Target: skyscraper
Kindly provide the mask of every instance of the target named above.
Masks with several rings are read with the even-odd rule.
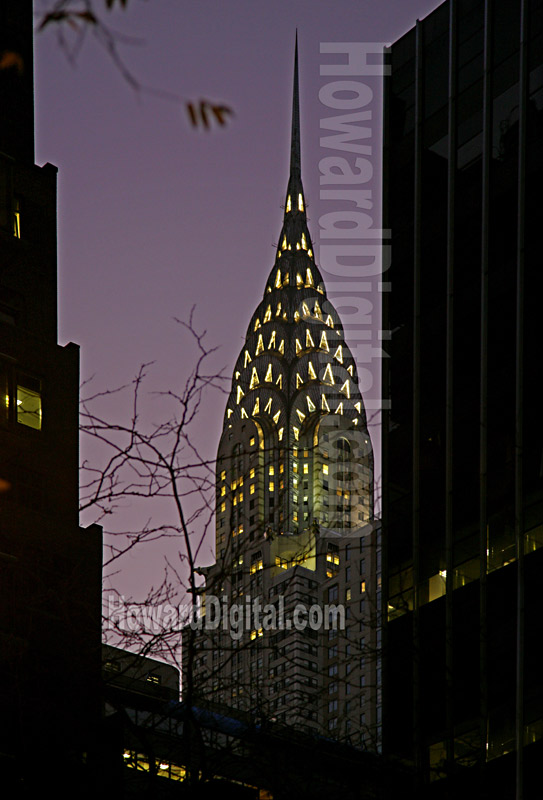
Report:
[[[0,70],[0,366],[0,730],[0,755],[3,788],[24,797],[46,787],[61,797],[86,783],[86,757],[100,718],[99,690],[101,615],[101,531],[97,525],[83,531],[78,524],[78,421],[79,353],[76,344],[57,344],[56,167],[34,165],[32,22],[32,0],[13,0],[0,6],[0,51],[17,55],[13,65]]]
[[[421,785],[430,797],[537,797],[541,791],[534,781],[543,738],[543,701],[536,645],[540,637],[539,580],[543,559],[542,429],[538,388],[541,384],[541,262],[538,226],[541,215],[543,92],[542,3],[523,1],[448,0],[391,47],[391,73],[386,92],[385,186],[387,197],[384,225],[392,231],[391,287],[385,325],[391,332],[384,390],[392,403],[383,430],[383,540],[386,544],[384,580],[388,603],[384,716],[385,751],[413,759]]]
[[[216,598],[247,608],[257,601],[267,608],[234,639],[227,628],[214,637],[204,631],[194,642],[194,652],[188,656],[188,636],[184,642],[184,665],[191,664],[194,693],[261,717],[335,736],[369,742],[375,719],[375,659],[365,657],[375,650],[375,608],[370,599],[374,587],[373,460],[363,401],[358,387],[357,368],[346,341],[341,320],[329,299],[316,262],[306,215],[306,203],[301,174],[298,62],[296,49],[294,73],[290,167],[281,232],[262,300],[250,318],[244,345],[235,365],[218,451],[216,470],[216,564],[206,572],[206,615],[216,614]],[[343,607],[345,629],[329,629],[330,605]],[[297,603],[306,606],[305,624],[295,630],[292,614]],[[285,627],[271,609],[279,615],[285,607]]]

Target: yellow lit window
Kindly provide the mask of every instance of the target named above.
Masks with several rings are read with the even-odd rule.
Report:
[[[255,331],[262,326],[259,319],[257,318],[256,322],[255,320],[254,331]]]
[[[221,503],[220,510],[222,512],[226,511],[225,510],[225,507],[226,505],[224,501]]]
[[[250,442],[250,446],[254,446],[255,444],[255,437],[251,437]]]
[[[251,495],[254,494],[255,490],[255,484],[251,484],[250,487],[250,493]]]
[[[366,591],[366,581],[364,580],[362,580],[360,585],[360,589],[361,593],[365,593]]]
[[[239,501],[240,503],[243,502],[243,492],[240,492],[239,497]]]
[[[307,348],[311,347],[315,347],[314,341],[313,340],[309,329],[307,329],[306,332],[306,346]]]
[[[269,475],[273,475],[275,474],[274,465],[270,465],[269,468]]]
[[[322,320],[322,313],[318,301],[315,301],[314,308],[314,314],[318,319]]]
[[[323,473],[324,475],[328,475],[329,473],[329,468],[327,464],[324,464],[323,467]]]
[[[306,463],[304,463],[303,466],[303,474],[308,474],[309,469],[309,465]]]
[[[281,558],[283,557],[276,556],[275,562],[276,566],[277,566],[283,569],[288,569],[288,564],[287,559]]]
[[[296,475],[298,472],[298,464],[297,462],[293,462],[293,471]]]
[[[272,410],[272,399],[270,398],[266,404],[265,408],[264,409],[264,413],[266,413],[271,414]]]
[[[317,375],[315,371],[311,362],[310,360],[308,363],[308,376],[310,380],[315,380],[317,379]]]
[[[299,339],[297,338],[295,343],[296,353],[297,355],[303,349],[301,343]]]
[[[342,345],[339,345],[335,353],[334,354],[334,358],[335,358],[341,363],[343,363]]]
[[[250,385],[249,387],[251,390],[258,386],[259,382],[259,378],[258,373],[256,367],[253,367],[251,376]]]
[[[20,384],[17,387],[17,422],[40,431],[42,424],[42,410],[40,388],[39,381],[29,378],[27,378],[24,385]]]
[[[321,397],[321,408],[323,411],[330,412],[330,409],[328,403],[324,394],[322,394]]]
[[[19,198],[15,197],[13,200],[13,233],[16,238],[21,238],[21,229],[20,225],[21,221],[20,208],[20,203]]]
[[[302,232],[301,238],[302,248],[305,250],[307,250],[307,242],[306,238],[305,233]],[[310,271],[308,268],[308,272],[310,275]]]
[[[258,414],[259,414],[260,410],[260,399],[261,398],[257,397],[252,411],[252,415],[254,416]]]
[[[221,491],[221,496],[225,496],[226,492],[226,487],[224,486],[222,486]]]
[[[257,342],[256,352],[256,356],[257,355],[264,351],[264,347],[263,338],[262,334],[259,334]]]
[[[224,470],[222,470],[220,474],[220,480],[223,481],[225,480],[226,476],[226,471]]]
[[[251,479],[255,477],[255,469],[254,467],[250,469],[249,478]]]
[[[331,316],[332,315],[328,315],[326,319],[326,325],[332,328],[334,327],[333,320]]]
[[[301,411],[302,410],[297,409],[297,414],[300,422],[304,422],[302,421],[304,420],[306,415]]]
[[[297,373],[296,376],[296,389],[303,385],[303,381],[299,373]]]
[[[240,401],[244,395],[244,393],[240,386],[238,384],[236,392],[236,401],[238,405]]]
[[[304,211],[304,207],[303,198],[301,193],[299,193],[298,196],[298,210],[303,212]]]
[[[316,410],[316,408],[314,404],[308,394],[307,398],[306,396],[308,410],[310,413]]]
[[[296,283],[297,287],[302,287],[304,282],[300,273],[297,273],[296,278]]]
[[[276,287],[274,288],[281,288],[281,271],[282,270],[278,269],[276,275],[275,282],[274,286]]]
[[[287,213],[291,211],[291,196],[289,195],[288,194],[286,206],[286,211]]]
[[[352,596],[351,588],[347,588],[346,591],[346,601],[350,601]]]
[[[278,437],[279,441],[282,441],[284,433],[284,427],[281,427],[278,432]]]
[[[343,402],[340,402],[335,412],[335,414],[343,414]]]
[[[327,340],[326,333],[324,330],[321,335],[320,344],[320,348],[328,352],[329,352],[329,346]]]
[[[279,347],[279,352],[282,354],[284,354],[285,344],[284,339],[282,339],[282,340]]]
[[[273,364],[270,364],[267,369],[265,376],[265,382],[273,382],[272,365]]]
[[[276,412],[276,413],[272,418],[275,424],[277,425],[279,421],[281,412],[280,410]]]
[[[339,391],[343,393],[348,397],[346,398],[350,398],[351,394],[350,393],[350,385],[349,380],[346,380],[344,384],[341,386]]]
[[[273,331],[269,341],[268,348],[269,349],[275,348],[276,344],[276,331]]]
[[[334,385],[334,380],[331,368],[331,364],[329,363],[328,363],[325,370],[323,378],[323,382],[328,383],[330,384],[328,385]]]
[[[269,322],[271,319],[272,312],[271,309],[271,305],[268,305],[263,320],[264,323]]]
[[[274,492],[274,483],[275,482],[271,481],[269,483],[269,492],[272,493]]]

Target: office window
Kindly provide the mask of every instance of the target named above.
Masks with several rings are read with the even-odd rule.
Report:
[[[17,197],[13,197],[13,233],[16,238],[21,238],[21,224],[20,203],[20,199]]]
[[[42,424],[42,414],[41,391],[40,382],[32,378],[25,376],[20,376],[17,386],[17,422],[40,431]]]

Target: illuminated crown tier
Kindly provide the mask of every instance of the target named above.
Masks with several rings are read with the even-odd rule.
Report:
[[[229,438],[239,443],[249,420],[255,424],[261,450],[277,449],[282,452],[281,470],[288,473],[280,484],[287,494],[280,503],[289,519],[298,522],[298,480],[295,475],[297,451],[311,451],[311,473],[324,466],[317,463],[315,448],[324,437],[323,430],[335,430],[358,463],[365,462],[367,468],[364,483],[366,495],[371,481],[371,451],[362,397],[359,390],[356,364],[345,340],[339,315],[328,298],[322,277],[316,263],[307,223],[305,198],[301,178],[297,51],[296,49],[293,102],[290,173],[285,203],[284,218],[274,264],[269,276],[262,300],[251,318],[243,347],[235,365],[231,391],[227,403],[219,453],[226,453]],[[311,499],[311,511],[300,510],[300,522],[314,521],[320,495],[313,485],[305,496]],[[355,439],[363,444],[354,453],[353,443]],[[321,505],[321,521],[329,521]],[[364,518],[369,514],[367,501]]]

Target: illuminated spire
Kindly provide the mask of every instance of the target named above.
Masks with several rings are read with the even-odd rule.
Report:
[[[297,32],[296,30],[295,49],[294,76],[293,93],[292,119],[291,134],[291,150],[290,173],[291,179],[294,174],[300,179],[301,175],[300,137],[299,91],[298,68],[298,53]]]
[[[292,110],[290,172],[286,197],[284,221],[279,242],[280,253],[286,250],[297,250],[312,251],[312,245],[307,225],[304,194],[301,177],[300,119],[299,104],[298,49],[296,32]]]

